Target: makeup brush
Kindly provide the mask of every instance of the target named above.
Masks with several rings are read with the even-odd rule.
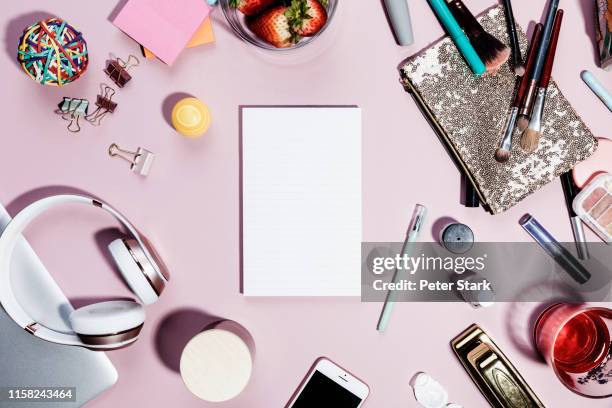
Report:
[[[511,155],[512,139],[514,133],[516,121],[518,115],[520,104],[524,97],[529,81],[527,75],[522,75],[518,89],[516,92],[512,108],[507,118],[504,134],[499,147],[496,151],[494,156],[497,161],[501,163],[508,161]],[[533,67],[536,53],[541,36],[543,24],[537,24],[533,33],[527,58],[527,63],[526,72],[528,73]]]
[[[487,72],[486,67],[466,35],[462,30],[459,24],[451,12],[445,0],[428,0],[433,10],[444,27],[448,32],[459,51],[465,59],[473,73],[478,77],[482,76]]]
[[[461,0],[447,0],[448,5],[453,15],[465,32],[474,48],[482,60],[485,64],[488,74],[496,72],[508,59],[510,55],[510,49],[506,45],[484,30],[484,29],[473,15]]]
[[[535,27],[533,32],[532,37],[527,55],[525,73],[520,79],[520,88],[522,88],[523,96],[525,93],[529,85],[529,73],[533,70],[535,62],[537,52],[539,48],[539,45],[542,39],[542,35],[543,25],[539,22]]]
[[[513,104],[507,118],[503,137],[499,146],[494,153],[494,157],[497,162],[503,163],[508,161],[511,155],[512,139],[514,133],[516,120],[517,119],[520,102],[523,99],[524,90],[522,94],[520,87],[516,93]]]
[[[558,10],[554,23],[549,49],[547,53],[543,70],[537,91],[532,114],[528,127],[522,135],[520,142],[521,148],[528,153],[535,151],[538,146],[541,133],[541,125],[547,90],[550,81],[561,25],[563,17],[563,10]]]
[[[534,64],[534,68],[529,76],[530,81],[527,89],[525,98],[521,105],[517,122],[517,126],[520,131],[524,131],[529,124],[529,120],[531,115],[536,89],[541,76],[547,51],[548,50],[555,16],[559,5],[559,0],[550,0],[542,36]]]
[[[512,64],[515,74],[521,77],[525,75],[526,69],[522,58],[521,51],[519,45],[517,33],[513,11],[511,3],[511,0],[504,0],[504,9],[506,21],[508,28],[508,33],[510,40],[510,44],[512,51]]]

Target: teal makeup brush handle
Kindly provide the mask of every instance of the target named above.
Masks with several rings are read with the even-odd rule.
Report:
[[[485,65],[471,44],[469,40],[451,13],[445,1],[446,0],[428,0],[430,4],[450,35],[459,50],[467,62],[474,74],[479,77],[485,74],[486,70],[486,66]]]

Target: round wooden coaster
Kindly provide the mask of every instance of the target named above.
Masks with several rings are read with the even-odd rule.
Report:
[[[219,402],[226,401],[235,397],[247,386],[252,370],[252,356],[248,346],[239,336],[227,330],[216,328],[212,328],[197,335],[189,341],[182,353],[180,363],[180,370],[183,381],[188,389],[200,399],[211,402]]]

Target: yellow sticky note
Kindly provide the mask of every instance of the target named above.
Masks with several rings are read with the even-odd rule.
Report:
[[[186,46],[186,48],[191,48],[202,45],[214,42],[215,39],[210,18],[206,18],[199,27],[194,34],[191,39]],[[143,55],[148,59],[157,58],[151,51],[144,47],[142,47]]]

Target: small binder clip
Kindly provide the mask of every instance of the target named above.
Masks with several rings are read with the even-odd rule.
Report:
[[[101,86],[101,93],[97,95],[96,102],[97,109],[90,114],[84,118],[94,126],[99,126],[102,120],[107,113],[113,113],[117,107],[117,103],[111,100],[114,94],[115,94],[115,90],[109,86],[102,83]]]
[[[62,102],[59,103],[56,112],[57,113],[62,115],[62,119],[70,121],[67,128],[70,132],[76,133],[80,131],[79,117],[86,117],[88,113],[88,108],[89,104],[88,100],[68,97],[64,97]]]
[[[119,88],[123,88],[132,78],[128,71],[132,68],[139,65],[139,61],[137,57],[131,54],[125,62],[122,58],[113,59],[109,60],[104,71],[113,81]]]
[[[114,143],[109,146],[108,152],[111,157],[119,157],[129,162],[130,164],[130,170],[143,176],[147,176],[155,157],[153,153],[140,147],[134,152],[129,151],[119,148],[117,144]]]

